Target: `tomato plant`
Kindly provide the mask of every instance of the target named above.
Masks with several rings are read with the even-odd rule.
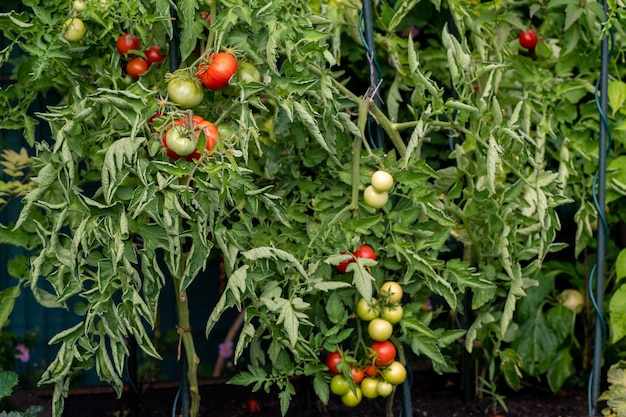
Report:
[[[136,35],[128,33],[122,33],[118,38],[116,42],[116,47],[119,53],[123,55],[127,55],[128,54],[133,52],[131,51],[136,51],[140,50],[140,40]]]
[[[521,375],[548,379],[552,389],[562,385],[583,352],[558,324],[573,315],[561,306],[546,307],[559,291],[551,276],[572,277],[571,288],[583,288],[582,262],[566,267],[545,262],[566,245],[561,240],[562,208],[574,201],[576,230],[570,245],[577,260],[594,247],[591,223],[597,219],[590,195],[599,152],[588,141],[597,133],[594,85],[602,27],[617,27],[617,56],[622,56],[623,10],[611,9],[609,25],[599,24],[597,8],[501,4],[406,2],[399,8],[377,1],[373,18],[377,62],[368,61],[357,24],[360,12],[353,2],[212,2],[210,23],[202,19],[199,2],[129,1],[122,8],[113,2],[89,1],[87,11],[79,12],[72,1],[45,2],[0,14],[0,30],[8,42],[0,63],[12,78],[3,92],[2,128],[23,131],[25,141],[37,154],[13,236],[0,227],[0,236],[34,255],[16,259],[10,270],[44,307],[69,312],[77,325],[50,336],[57,357],[43,373],[41,383],[55,385],[54,415],[62,415],[63,399],[76,375],[90,367],[121,394],[128,336],[154,361],[166,354],[154,333],[166,288],[174,289],[181,349],[187,361],[193,415],[199,403],[196,371],[204,353],[195,351],[189,312],[188,296],[214,261],[225,278],[219,301],[209,313],[204,335],[213,340],[213,330],[225,311],[236,308],[246,315],[234,359],[247,355],[251,368],[238,373],[232,383],[281,389],[281,413],[286,413],[293,388],[290,377],[307,374],[322,402],[328,400],[330,376],[321,362],[327,351],[350,352],[346,363],[366,365],[370,337],[364,325],[372,326],[441,372],[454,372],[458,340],[476,357],[490,357],[511,388],[521,387]],[[220,126],[236,126],[236,134],[223,141],[213,158],[201,158],[216,131],[201,133],[190,163],[170,159],[163,150],[163,138],[176,119],[200,115]],[[171,44],[171,67],[155,64],[138,82],[124,76],[122,64],[142,46]],[[611,158],[610,205],[613,225],[624,221],[623,130],[619,129]],[[606,115],[613,127],[625,123],[622,67],[612,64],[611,111]],[[534,58],[516,48],[520,27],[531,21],[542,38]],[[380,316],[364,324],[354,311],[356,300],[374,297],[382,307]],[[64,21],[78,15],[89,31],[78,46],[64,38]],[[226,86],[233,75],[241,94],[205,93],[200,79],[214,72],[208,86]],[[342,274],[333,273],[333,267],[347,260],[337,254],[360,245],[374,245],[378,253],[358,249]],[[370,85],[370,68],[380,69],[382,82],[371,87],[386,105],[378,107],[362,86]],[[403,305],[394,307],[396,293],[380,292],[381,283],[402,280]],[[615,340],[621,340],[619,305],[624,296],[618,291],[612,299]],[[118,50],[112,46],[111,33],[138,36]],[[50,108],[32,112],[32,105],[52,90]],[[457,328],[444,318],[466,313],[468,328]],[[235,55],[193,55],[197,43],[210,52],[237,50]],[[393,171],[393,183],[381,182],[371,172]],[[36,134],[37,123],[51,133],[48,139]],[[379,380],[377,392],[389,395],[387,382]],[[435,309],[423,309],[429,299],[441,300]],[[401,307],[405,313],[395,329],[392,323]],[[606,251],[616,261],[618,244]],[[178,19],[163,18],[170,6]],[[362,201],[367,194],[388,201]],[[69,301],[80,297],[80,307],[72,309]],[[548,321],[553,332],[540,332]],[[148,122],[155,112],[165,116]]]
[[[202,83],[207,89],[214,90],[219,90],[227,86],[231,78],[236,74],[238,67],[237,59],[231,53],[225,52],[218,53],[209,55],[206,62],[200,63],[197,70],[197,75],[200,79]]]

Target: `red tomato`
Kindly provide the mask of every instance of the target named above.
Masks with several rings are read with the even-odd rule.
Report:
[[[164,61],[165,57],[166,56],[161,53],[161,47],[157,45],[152,45],[145,51],[144,51],[146,58],[146,59],[150,65],[157,63],[160,63]]]
[[[391,341],[386,340],[384,341],[377,341],[372,344],[371,347],[372,352],[375,356],[374,363],[377,366],[386,366],[395,360],[396,354],[396,347]]]
[[[353,260],[355,259],[349,259],[349,260],[341,262],[335,266],[336,269],[339,273],[344,274],[346,273],[346,269],[349,264],[355,261]],[[345,252],[341,252],[341,254],[346,254]]]
[[[362,369],[358,369],[354,367],[351,367],[351,376],[354,381],[357,385],[361,383],[365,377],[365,371]]]
[[[333,352],[328,353],[325,359],[325,363],[329,370],[332,374],[340,374],[340,373],[337,368],[337,366],[342,359],[341,356],[340,352],[338,350]]]
[[[365,367],[365,372],[366,376],[371,377],[376,377],[380,376],[380,373],[378,369],[375,365],[369,365],[366,369]]]
[[[129,51],[135,50],[139,50],[140,46],[140,42],[139,38],[135,35],[126,33],[119,36],[116,43],[116,46],[119,53],[125,55],[129,53]]]
[[[247,402],[248,413],[257,413],[261,412],[261,407],[259,403],[256,399],[248,399]]]
[[[148,61],[141,57],[135,57],[128,62],[126,66],[126,70],[128,74],[132,77],[136,79],[141,75],[148,71],[149,67]]]
[[[238,66],[236,58],[231,54],[227,52],[222,52],[220,53],[210,55],[207,61],[199,65],[197,71],[197,76],[205,87],[211,90],[219,90],[227,86],[229,81],[236,72],[237,72]]]
[[[534,50],[534,49],[538,42],[538,39],[535,33],[532,29],[527,29],[520,33],[519,38],[519,42],[521,46],[529,50]]]
[[[376,255],[374,249],[367,245],[361,245],[358,250],[355,251],[354,254],[357,258],[366,258],[374,260],[376,260]]]

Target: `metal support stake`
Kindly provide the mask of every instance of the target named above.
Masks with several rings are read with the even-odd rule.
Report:
[[[373,97],[374,103],[377,107],[381,107],[381,100],[378,91],[380,81],[380,77],[374,64],[376,60],[373,24],[373,17],[371,0],[364,0],[362,5],[363,9],[363,15],[367,56],[370,67],[370,91],[373,92]],[[374,148],[384,148],[384,135],[382,127],[378,124],[376,124],[374,137],[371,139]]]
[[[597,253],[595,299],[598,309],[595,327],[593,364],[591,382],[591,392],[589,408],[590,416],[597,416],[597,400],[600,394],[600,386],[603,352],[605,335],[604,322],[601,315],[603,314],[605,258],[606,242],[607,237],[606,224],[603,220],[601,227],[597,228]],[[606,166],[608,127],[605,123],[608,105],[608,77],[609,55],[609,39],[606,35],[602,41],[601,50],[600,97],[600,112],[601,112],[598,175],[597,189],[598,187],[597,206],[599,219],[604,219],[606,200],[605,196],[606,174]],[[603,2],[605,14],[608,15],[607,1]]]

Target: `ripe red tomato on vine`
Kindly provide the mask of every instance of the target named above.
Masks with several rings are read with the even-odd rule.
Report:
[[[218,53],[209,55],[206,61],[202,63],[198,66],[196,74],[206,88],[212,90],[219,90],[227,86],[231,78],[236,74],[238,67],[237,59],[231,53],[225,52]]]
[[[132,77],[136,79],[149,70],[149,64],[147,60],[141,57],[135,57],[128,62],[126,66],[126,70],[128,74]]]
[[[139,50],[140,46],[140,41],[138,37],[134,34],[124,33],[118,37],[116,43],[116,47],[119,53],[123,55],[127,54],[133,50]]]
[[[519,42],[521,46],[531,51],[535,48],[538,42],[538,39],[535,33],[532,29],[526,29],[520,33],[519,38]]]

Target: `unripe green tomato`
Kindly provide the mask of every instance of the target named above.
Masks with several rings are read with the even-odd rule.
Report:
[[[390,383],[386,381],[379,381],[377,387],[377,392],[379,396],[384,397],[388,397],[393,391],[393,385]]]
[[[388,305],[383,307],[382,312],[381,318],[382,318],[388,321],[392,324],[396,324],[402,319],[403,315],[403,306],[399,305]]]
[[[388,199],[388,193],[384,192],[380,193],[376,191],[372,185],[370,185],[365,188],[363,196],[365,203],[369,206],[376,209],[380,209],[387,203]]]
[[[388,382],[394,385],[398,385],[402,383],[406,379],[407,371],[405,367],[400,361],[394,361],[386,367],[382,372],[383,378]]]
[[[71,42],[76,41],[82,39],[85,33],[85,28],[84,24],[82,20],[77,18],[70,18],[65,21],[63,28],[64,28],[63,35],[65,39]]]
[[[353,392],[350,390],[345,394],[341,397],[343,404],[349,407],[356,407],[362,401],[362,397],[363,397],[361,389],[358,387],[356,387],[356,392]]]
[[[375,341],[383,341],[388,340],[391,336],[393,331],[393,327],[391,323],[384,319],[376,318],[369,322],[368,329],[368,333],[371,339]]]
[[[373,378],[367,377],[363,379],[360,385],[361,390],[363,395],[363,397],[372,399],[379,396],[378,392],[378,388],[379,380]]]
[[[80,13],[81,12],[85,11],[87,7],[84,1],[80,0],[74,0],[72,3],[72,7],[75,11]]]
[[[574,289],[564,289],[558,297],[559,302],[564,306],[576,314],[581,313],[584,305],[584,299],[582,295],[578,290]]]
[[[377,192],[382,193],[388,191],[392,188],[393,184],[393,179],[392,175],[385,171],[379,170],[372,174],[371,179],[371,184]]]
[[[380,295],[384,302],[391,304],[397,304],[402,300],[403,292],[401,285],[394,281],[387,281],[382,284],[379,290]]]
[[[371,303],[368,303],[363,297],[357,302],[356,311],[357,315],[361,320],[366,321],[370,321],[378,317],[380,312],[377,306],[377,301],[373,297]]]
[[[348,382],[346,378],[341,374],[337,374],[332,377],[330,384],[330,389],[333,394],[340,396],[344,395],[350,391],[350,387]]]

